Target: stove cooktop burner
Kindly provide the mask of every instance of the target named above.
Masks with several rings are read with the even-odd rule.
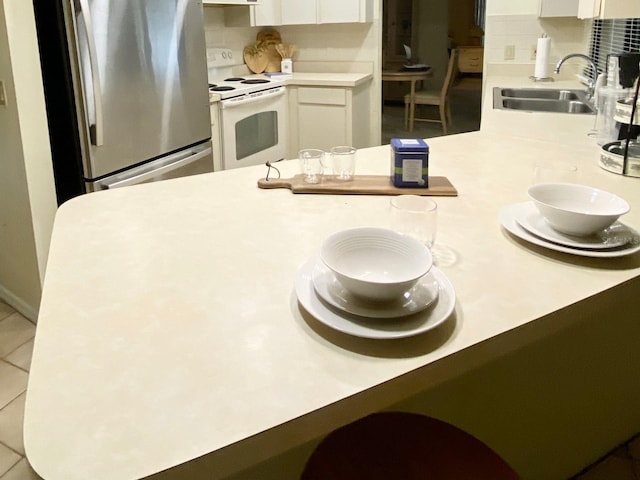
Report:
[[[264,79],[249,79],[241,81],[241,83],[246,84],[257,84],[270,83],[270,80]]]
[[[235,87],[229,86],[214,86],[209,88],[210,91],[226,91],[235,90]]]
[[[231,82],[237,82],[246,80],[242,77],[230,77],[232,78],[228,78],[224,79],[224,81]]]

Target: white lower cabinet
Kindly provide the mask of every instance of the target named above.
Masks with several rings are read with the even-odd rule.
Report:
[[[369,135],[369,91],[366,84],[354,87],[289,86],[289,95],[290,131],[288,147],[288,158],[296,158],[299,150],[305,148],[317,148],[327,151],[333,146],[348,145],[360,148],[370,146]]]

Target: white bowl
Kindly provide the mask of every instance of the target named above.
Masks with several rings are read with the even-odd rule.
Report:
[[[591,235],[606,228],[616,221],[619,217],[630,210],[630,206],[625,200],[614,194],[584,185],[556,183],[558,184],[541,184],[530,187],[528,193],[541,214],[555,230],[570,235],[582,237]]]
[[[353,294],[374,301],[388,301],[400,297],[432,268],[433,261],[430,251],[426,246],[417,240],[388,229],[367,227],[344,230],[334,233],[323,242],[320,252],[321,259],[334,273],[342,285]]]

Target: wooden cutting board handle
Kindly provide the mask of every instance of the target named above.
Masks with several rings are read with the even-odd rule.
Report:
[[[357,175],[350,181],[337,180],[331,177],[324,177],[320,184],[306,184],[301,173],[291,178],[277,179],[258,179],[258,187],[263,189],[286,188],[290,189],[293,193],[338,194],[396,195],[407,194],[426,196],[458,196],[457,190],[445,176],[429,176],[429,188],[401,188],[394,186],[389,176],[369,175]]]

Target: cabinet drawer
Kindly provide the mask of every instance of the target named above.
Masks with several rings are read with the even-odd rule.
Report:
[[[482,72],[483,65],[481,60],[470,60],[463,62],[459,62],[459,68],[460,72],[465,73],[478,73]]]
[[[312,88],[300,87],[298,90],[298,102],[301,103],[313,104],[332,105],[339,105],[344,106],[347,102],[346,90],[341,88]]]
[[[459,51],[458,67],[461,73],[477,73],[482,72],[483,64],[483,48],[461,48]]]

